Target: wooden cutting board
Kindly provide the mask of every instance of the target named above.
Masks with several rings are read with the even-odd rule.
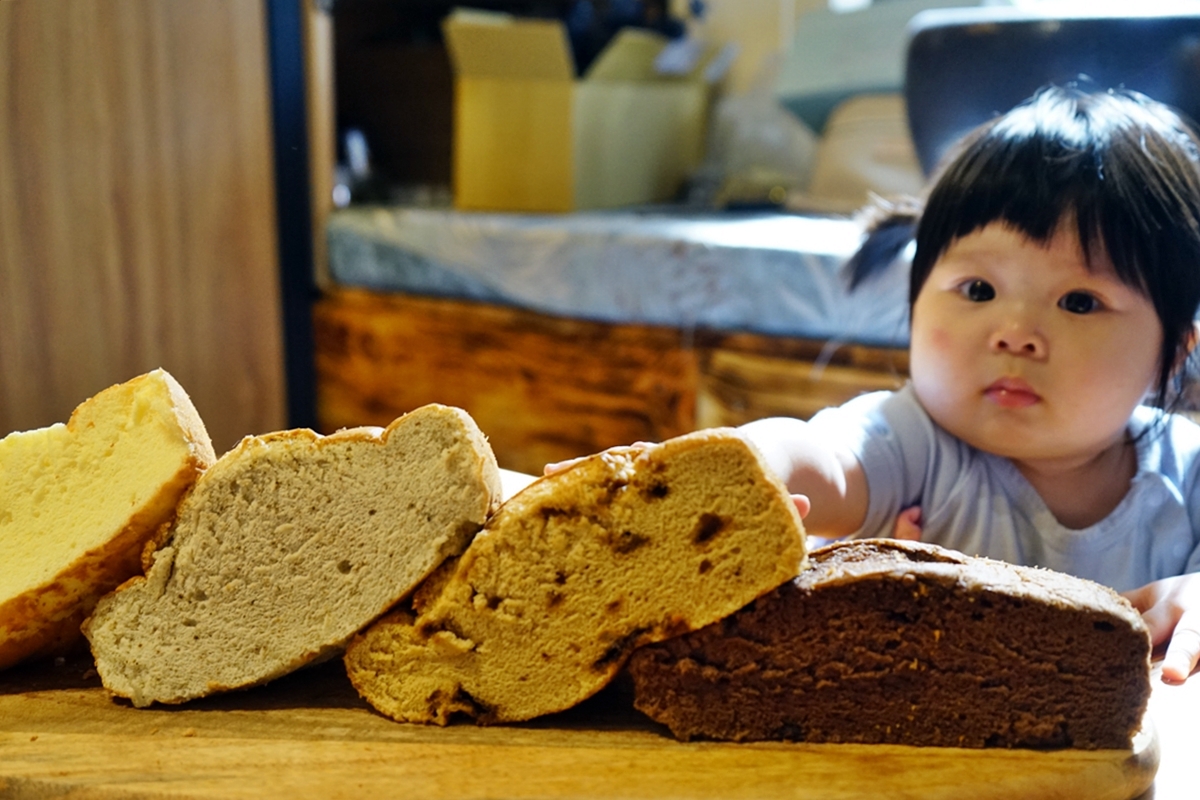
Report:
[[[25,798],[288,798],[390,797],[417,798],[666,798],[1054,798],[1077,797],[1125,799],[1138,796],[1152,784],[1160,753],[1154,733],[1142,733],[1131,751],[1071,751],[971,750],[849,745],[681,743],[631,709],[624,686],[613,687],[571,711],[530,724],[482,728],[465,723],[442,728],[397,724],[374,713],[355,695],[337,661],[296,674],[268,686],[172,708],[135,709],[106,695],[87,661],[19,668],[0,674],[0,797]]]

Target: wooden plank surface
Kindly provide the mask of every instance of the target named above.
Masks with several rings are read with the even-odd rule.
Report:
[[[582,798],[589,797],[800,798],[1132,798],[1147,789],[1159,755],[1153,736],[1142,736],[1133,751],[1077,751],[967,750],[844,745],[680,743],[629,708],[626,687],[616,685],[575,709],[533,723],[485,728],[463,723],[444,728],[397,724],[374,713],[353,693],[337,660],[266,686],[173,708],[138,709],[107,699],[86,659],[55,666],[43,664],[0,673],[0,796],[16,798],[288,798],[395,797],[416,798]],[[1187,751],[1181,751],[1175,788],[1156,783],[1153,800],[1193,797]],[[1190,691],[1185,704],[1172,695],[1172,706],[1196,710],[1197,691]]]
[[[0,435],[65,420],[75,406],[103,388],[162,365],[189,391],[220,453],[246,434],[264,432],[284,426],[284,386],[269,117],[264,8],[262,0],[11,0],[0,3]]]

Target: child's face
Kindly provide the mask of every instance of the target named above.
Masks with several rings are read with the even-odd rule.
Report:
[[[977,448],[1020,461],[1077,461],[1097,455],[1122,440],[1131,413],[1157,376],[1163,333],[1151,300],[1119,280],[1106,254],[1093,252],[1094,271],[1088,271],[1072,220],[1066,219],[1046,246],[996,222],[955,241],[935,264],[912,307],[911,372],[916,394],[933,419],[949,432]]]

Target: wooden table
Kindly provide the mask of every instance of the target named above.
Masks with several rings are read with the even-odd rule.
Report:
[[[1200,677],[1182,686],[1163,685],[1156,675],[1151,712],[1159,736],[1141,738],[1134,752],[971,750],[844,745],[679,743],[630,708],[627,688],[618,684],[571,711],[529,724],[486,728],[461,723],[444,729],[393,723],[373,712],[354,694],[337,661],[304,671],[267,686],[177,707],[142,710],[108,699],[86,660],[0,672],[0,798],[281,798],[392,797],[415,798],[573,798],[577,797],[816,798],[900,797],[995,798],[1079,797],[1128,798],[1141,792],[1162,755],[1153,788],[1142,797],[1167,800],[1196,797],[1188,726],[1200,717]]]

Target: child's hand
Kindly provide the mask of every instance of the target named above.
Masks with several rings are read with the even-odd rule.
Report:
[[[564,470],[586,457],[579,457],[563,461],[544,464],[543,473],[544,476],[548,476]]]
[[[801,518],[805,518],[811,509],[811,503],[808,497],[802,494],[792,494],[791,498],[797,509]]]
[[[921,524],[922,520],[921,506],[911,506],[901,511],[898,515],[894,525],[893,538],[900,540],[920,541],[922,530]]]
[[[1153,647],[1170,640],[1162,666],[1163,681],[1178,683],[1185,681],[1195,667],[1200,654],[1200,574],[1188,574],[1157,581],[1123,594],[1142,615],[1150,631]]]
[[[590,455],[570,459],[559,462],[548,463],[544,465],[543,473],[544,477],[550,475],[560,472],[581,461],[590,457]],[[643,449],[653,446],[653,443],[638,441],[631,445],[608,448],[610,450],[616,450]]]

